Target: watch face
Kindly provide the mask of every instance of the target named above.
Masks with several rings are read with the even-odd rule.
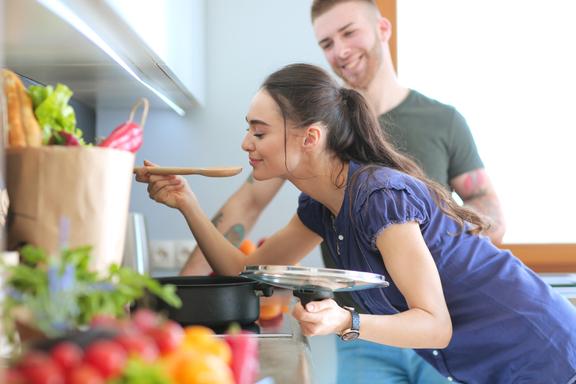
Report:
[[[359,332],[355,330],[349,330],[347,331],[341,335],[341,339],[344,341],[349,341],[357,339],[359,336]]]

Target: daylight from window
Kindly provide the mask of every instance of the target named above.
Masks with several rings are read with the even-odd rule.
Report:
[[[501,198],[507,220],[507,233],[503,241],[509,243],[576,242],[576,22],[576,3],[572,1],[554,0],[545,1],[487,0],[480,2],[453,0],[399,0],[398,5],[398,63],[400,80],[406,85],[442,102],[455,106],[465,117],[474,136],[486,168]]]

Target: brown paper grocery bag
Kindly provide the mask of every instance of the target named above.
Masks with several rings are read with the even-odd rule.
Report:
[[[59,248],[64,245],[71,247],[86,245],[93,246],[91,266],[96,270],[105,271],[111,263],[121,264],[125,237],[130,194],[134,155],[130,152],[98,147],[75,147],[46,146],[34,148],[18,148],[6,150],[7,185],[10,202],[9,217],[7,228],[7,249],[14,249],[24,243],[41,247],[55,255],[59,253]],[[61,239],[62,234],[60,229],[62,218],[69,223],[68,238]]]

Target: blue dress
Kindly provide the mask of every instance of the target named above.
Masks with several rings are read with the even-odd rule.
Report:
[[[414,178],[390,168],[381,167],[372,172],[359,172],[356,182],[352,182],[353,174],[361,167],[351,161],[345,195],[338,217],[334,217],[328,209],[304,193],[299,197],[298,216],[304,224],[323,238],[340,268],[382,274],[390,278],[375,243],[376,238],[382,230],[395,223],[418,222],[423,236],[438,269],[453,328],[453,336],[448,346],[440,350],[419,349],[415,351],[445,376],[463,383],[576,383],[576,310],[567,300],[556,293],[534,273],[508,251],[497,248],[486,237],[467,234],[461,230],[457,223],[438,208],[425,184]],[[392,314],[408,310],[407,303],[392,280],[390,286],[383,289],[371,289],[353,292],[355,300],[370,314]]]

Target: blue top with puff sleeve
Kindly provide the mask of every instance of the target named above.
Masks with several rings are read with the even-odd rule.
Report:
[[[389,275],[375,243],[377,236],[386,228],[395,223],[417,222],[439,272],[446,301],[452,320],[453,336],[447,348],[440,350],[415,350],[442,374],[459,382],[472,383],[571,383],[576,381],[576,310],[567,300],[556,293],[534,273],[508,251],[495,247],[487,237],[468,234],[460,229],[457,223],[438,208],[425,184],[409,175],[384,167],[358,173],[356,181],[352,182],[354,173],[360,170],[360,165],[351,161],[344,200],[338,216],[334,217],[327,208],[304,193],[299,197],[298,216],[305,225],[323,238],[339,268],[383,274],[391,283],[389,287],[352,292],[356,302],[361,304],[369,314],[392,314],[408,310],[407,303]]]

